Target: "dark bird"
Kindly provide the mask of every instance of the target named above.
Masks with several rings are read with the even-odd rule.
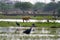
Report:
[[[32,30],[32,28],[36,27],[34,23],[33,23],[31,28],[24,31],[23,32],[23,33],[28,34],[30,34]],[[34,32],[34,29],[33,30]]]
[[[33,22],[32,27],[33,27],[37,27],[36,26]],[[33,28],[33,32],[34,31],[36,30]]]
[[[34,23],[33,22],[32,27],[36,27]]]
[[[20,24],[16,22],[16,25],[19,26],[20,26]]]
[[[23,32],[23,33],[28,34],[30,34],[32,29],[32,26],[31,28],[24,31]]]

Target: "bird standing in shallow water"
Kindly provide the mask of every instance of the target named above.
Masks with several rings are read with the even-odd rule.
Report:
[[[16,22],[16,25],[19,26],[20,26],[20,24]]]
[[[34,31],[36,26],[33,22],[32,27],[33,27],[33,31]]]
[[[26,34],[30,34],[30,33],[32,29],[32,26],[31,28],[24,31],[22,32]]]
[[[31,28],[24,31],[23,32],[23,33],[28,34],[30,34],[32,30],[32,28],[34,32],[34,27],[36,27],[34,23],[33,23]]]
[[[15,30],[15,33],[21,30],[18,28]],[[20,24],[17,22],[16,23],[16,24],[19,28]]]

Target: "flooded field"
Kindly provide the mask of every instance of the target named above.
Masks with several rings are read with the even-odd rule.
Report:
[[[32,28],[31,33],[29,34],[24,34],[23,31],[31,27],[9,27],[8,29],[7,27],[3,28],[5,27],[0,27],[0,40],[60,40],[60,28],[42,28],[36,27],[35,29],[34,27],[34,32]],[[17,28],[20,30],[18,31],[16,31]]]

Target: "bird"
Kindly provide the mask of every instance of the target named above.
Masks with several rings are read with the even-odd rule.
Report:
[[[20,24],[16,22],[16,25],[19,26],[20,26]]]
[[[34,23],[33,23],[31,28],[30,26],[30,28],[25,30],[24,32],[23,30],[23,33],[28,34],[30,34],[32,30],[33,29],[34,32],[34,29],[33,28],[36,27]]]
[[[33,22],[32,27],[36,27],[34,23]]]
[[[33,27],[37,27],[36,26],[33,22],[32,27]],[[34,31],[36,30],[33,28],[33,32]]]
[[[23,32],[23,33],[28,34],[30,34],[32,29],[32,27],[24,31]]]

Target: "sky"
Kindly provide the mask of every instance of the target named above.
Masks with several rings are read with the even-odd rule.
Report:
[[[33,4],[37,2],[41,2],[48,3],[52,1],[50,0],[13,0],[11,1],[16,1],[27,2],[31,2]],[[60,1],[60,0],[56,0],[56,2],[59,1]]]

